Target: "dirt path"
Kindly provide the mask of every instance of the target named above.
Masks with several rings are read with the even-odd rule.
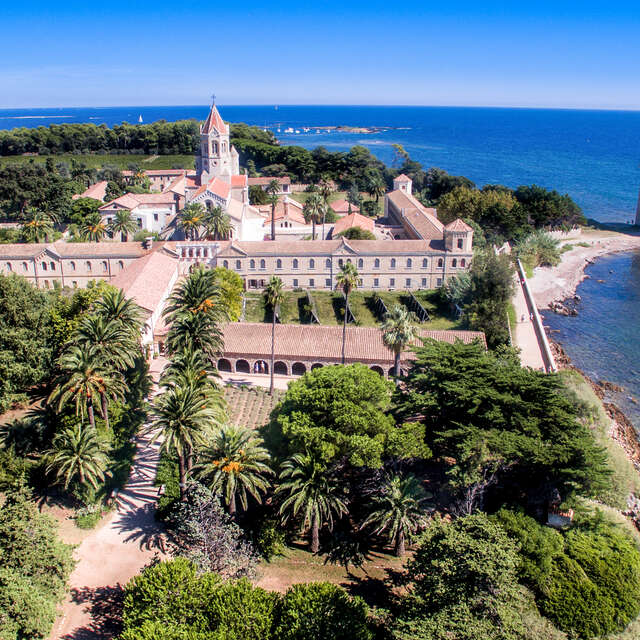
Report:
[[[157,499],[157,487],[153,485],[159,460],[159,443],[149,444],[150,436],[138,436],[137,447],[129,481],[117,497],[117,507],[101,528],[91,533],[75,551],[76,567],[70,578],[71,592],[64,604],[62,614],[54,626],[50,640],[64,639],[87,640],[113,637],[117,631],[117,618],[116,613],[121,594],[121,587],[135,575],[157,555],[162,555],[163,545],[163,529],[154,519],[155,503]]]
[[[512,328],[514,344],[520,349],[520,357],[522,365],[526,367],[530,367],[537,370],[544,370],[544,362],[541,349],[532,319],[532,309],[529,308],[520,279],[516,277],[516,288],[513,303],[516,314],[516,325]]]

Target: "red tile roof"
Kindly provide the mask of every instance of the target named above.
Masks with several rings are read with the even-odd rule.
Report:
[[[113,205],[119,205],[127,209],[133,209],[142,204],[154,204],[163,205],[175,203],[175,197],[173,192],[167,191],[160,193],[147,193],[137,194],[127,193],[101,206],[98,210],[104,210],[114,208]]]
[[[235,175],[231,176],[231,186],[235,188],[241,187],[244,188],[248,183],[247,181],[248,179],[246,174],[242,174],[240,175]]]
[[[280,185],[288,184],[292,183],[290,177],[286,176],[284,177],[260,177],[248,178],[248,182],[249,186],[265,186],[269,184],[272,180],[276,180]]]
[[[88,187],[82,194],[77,194],[71,197],[74,201],[79,198],[90,198],[95,199],[100,201],[104,201],[106,194],[107,181],[100,181]]]
[[[404,174],[401,174],[394,178],[394,181],[406,182],[410,182],[412,180],[408,176]]]
[[[202,186],[192,195],[192,199],[208,191],[226,200],[228,197],[231,189],[231,185],[218,177],[216,177],[208,183]]]
[[[360,227],[361,229],[373,232],[375,227],[375,223],[373,219],[362,215],[358,213],[353,213],[339,219],[335,224],[333,228],[332,235],[334,237],[352,227]]]
[[[352,204],[343,199],[332,202],[329,206],[338,214],[348,214],[350,208],[352,213],[355,212],[359,212],[359,207]]]
[[[457,231],[464,232],[473,231],[472,227],[471,227],[462,220],[460,219],[456,219],[445,226],[445,230],[452,231]]]
[[[211,108],[210,112],[202,127],[201,132],[203,134],[208,134],[215,130],[219,133],[223,134],[227,134],[229,133],[227,125],[225,124],[220,115],[214,103]]]

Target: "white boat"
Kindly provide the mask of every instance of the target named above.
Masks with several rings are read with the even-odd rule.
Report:
[[[289,127],[286,130],[285,128],[285,133],[292,133],[294,132],[293,128]]]
[[[280,133],[281,131],[281,130],[279,127],[277,130],[277,133]]]
[[[316,134],[320,134],[320,130],[318,129],[316,129]]]
[[[300,130],[295,130],[295,133],[298,134],[300,133]]]
[[[141,114],[140,114],[138,119],[138,123],[143,123],[143,119]]]
[[[303,128],[304,133],[305,132],[309,132],[310,130],[310,128]]]

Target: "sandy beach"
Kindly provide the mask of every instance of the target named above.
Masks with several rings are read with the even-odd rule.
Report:
[[[556,267],[539,267],[535,269],[533,278],[529,279],[529,284],[539,309],[547,309],[553,301],[561,301],[574,295],[577,287],[585,276],[584,269],[590,262],[599,257],[607,254],[640,248],[640,235],[634,235],[609,231],[591,230],[584,230],[581,235],[574,239],[565,240],[562,244],[572,244],[574,248],[562,254],[562,262]],[[589,247],[576,246],[578,243],[589,243]]]

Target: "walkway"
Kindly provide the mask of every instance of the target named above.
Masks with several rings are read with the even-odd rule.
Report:
[[[162,554],[163,544],[162,527],[153,519],[157,492],[154,482],[159,460],[159,443],[149,444],[150,436],[139,436],[131,473],[127,484],[118,495],[117,506],[105,524],[88,536],[75,551],[77,565],[70,578],[71,592],[63,607],[63,613],[54,626],[50,640],[64,639],[87,640],[91,639],[112,638],[117,629],[113,614],[121,595],[121,588],[158,554]]]
[[[516,326],[512,328],[514,346],[517,346],[521,351],[520,356],[522,365],[536,369],[544,370],[545,367],[542,352],[531,317],[533,310],[529,308],[520,278],[516,277],[516,286],[515,295],[512,301],[516,312]]]

